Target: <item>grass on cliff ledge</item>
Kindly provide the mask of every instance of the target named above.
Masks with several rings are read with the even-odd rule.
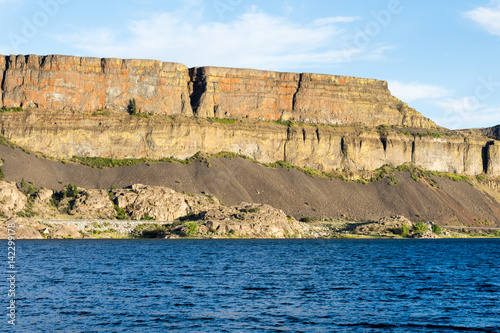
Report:
[[[71,162],[77,163],[94,168],[99,168],[99,169],[119,167],[136,165],[150,162],[157,163],[166,162],[171,163],[175,163],[188,164],[196,160],[201,157],[201,151],[189,158],[184,160],[172,158],[165,158],[156,160],[152,159],[145,158],[135,159],[116,159],[96,157],[84,157],[74,156],[71,160]]]
[[[297,170],[306,174],[314,178],[317,177],[335,179],[339,179],[345,181],[351,181],[363,184],[379,181],[387,178],[391,181],[387,185],[394,186],[400,183],[396,176],[395,172],[408,172],[414,181],[425,180],[433,187],[438,185],[434,177],[446,178],[453,181],[459,181],[466,182],[472,185],[475,179],[481,182],[485,176],[481,175],[474,177],[464,175],[426,170],[413,163],[409,162],[403,164],[397,167],[392,167],[388,165],[384,165],[374,171],[368,172],[358,173],[350,171],[324,172],[324,171],[297,166],[284,161],[279,161],[272,163],[261,163],[247,156],[230,152],[221,152],[212,156],[217,158],[222,157],[231,159],[238,157],[243,158],[264,166],[272,168],[281,168],[289,170]]]
[[[388,178],[389,180],[388,186],[394,186],[398,185],[400,181],[396,178],[396,172],[408,172],[414,181],[425,180],[433,187],[437,185],[436,177],[440,177],[449,179],[453,181],[463,181],[472,185],[475,177],[441,172],[429,171],[418,166],[413,163],[405,163],[395,168],[388,165],[384,165],[377,169],[371,172],[358,173],[350,171],[344,171],[328,172],[294,165],[284,161],[279,161],[272,163],[263,163],[245,155],[223,151],[219,153],[210,155],[199,152],[189,158],[183,160],[172,158],[167,158],[155,160],[146,158],[134,159],[115,159],[95,157],[80,157],[76,156],[71,159],[72,162],[99,169],[130,166],[146,163],[163,163],[161,162],[174,163],[189,164],[201,158],[210,168],[210,165],[208,157],[233,159],[234,158],[241,158],[269,168],[280,168],[288,170],[296,170],[302,172],[311,177],[316,178],[316,177],[323,178],[336,179],[364,184],[375,182]],[[482,176],[478,176],[476,180],[480,181]]]
[[[19,107],[10,107],[2,106],[4,107],[0,108],[0,112],[23,112],[24,110],[23,108]]]
[[[183,160],[172,157],[160,159],[150,159],[146,158],[134,159],[116,159],[96,157],[86,157],[74,156],[71,160],[72,162],[91,167],[100,169],[127,166],[132,166],[145,163],[163,163],[161,162],[174,163],[189,164],[201,158],[210,167],[208,157],[213,157],[218,158],[222,157],[232,159],[237,157],[245,159],[257,164],[272,168],[281,168],[289,170],[297,170],[313,177],[337,179],[365,184],[372,182],[379,181],[385,178],[390,178],[389,186],[393,186],[399,183],[395,175],[395,171],[405,172],[409,172],[412,178],[416,181],[424,179],[432,186],[436,186],[436,180],[432,177],[440,177],[449,179],[453,181],[461,181],[466,182],[472,185],[476,182],[483,183],[488,181],[489,177],[485,175],[479,175],[475,177],[451,173],[429,171],[418,166],[413,163],[406,163],[395,168],[387,165],[385,165],[371,172],[358,173],[350,171],[325,172],[320,170],[297,166],[284,161],[279,161],[272,163],[263,163],[245,155],[225,151],[215,154],[205,154],[198,152],[191,157]],[[26,154],[31,154],[30,150],[16,144],[7,138],[0,134],[0,144],[8,147],[22,149]],[[52,160],[58,160],[43,154],[39,154],[44,158]]]
[[[236,123],[237,120],[236,119],[224,118],[217,118],[213,117],[208,119],[213,123],[228,124],[232,124]]]

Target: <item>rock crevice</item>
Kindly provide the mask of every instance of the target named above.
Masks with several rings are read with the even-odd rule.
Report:
[[[490,166],[490,161],[493,154],[493,149],[490,147],[494,146],[495,142],[494,141],[490,141],[486,143],[486,144],[482,149],[483,170],[483,173],[488,174],[492,166]]]

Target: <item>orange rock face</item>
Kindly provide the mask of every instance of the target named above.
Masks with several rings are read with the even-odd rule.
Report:
[[[188,85],[189,79],[188,69],[180,64],[148,60],[132,60],[81,58],[69,56],[43,56],[30,55],[20,56],[0,57],[0,70],[3,74],[2,93],[2,105],[12,107],[17,106],[56,110],[68,110],[80,112],[94,111],[101,109],[126,110],[131,100],[135,99],[141,112],[160,114],[190,114]]]
[[[192,107],[195,113],[201,117],[236,118],[253,118],[271,120],[276,120],[284,118],[293,113],[294,96],[298,89],[300,74],[240,69],[209,67],[191,68],[193,97]]]
[[[99,109],[120,110],[126,111],[132,99],[136,100],[139,111],[143,113],[225,118],[249,118],[271,120],[290,120],[337,125],[352,125],[359,124],[374,126],[383,124],[430,128],[435,127],[434,123],[391,95],[384,81],[331,75],[284,73],[278,72],[213,67],[187,68],[183,65],[150,60],[131,60],[83,58],[68,56],[0,56],[1,100],[0,106],[17,107],[34,107],[50,110],[66,110],[83,113],[93,112]]]
[[[301,75],[298,91],[295,96],[295,103],[293,112],[290,117],[302,121],[313,123],[325,123],[335,125],[343,125],[362,124],[372,126],[382,125],[382,124],[429,128],[436,126],[433,122],[427,119],[404,103],[391,95],[386,82],[378,80],[349,77],[305,73]]]
[[[253,118],[271,120],[294,120],[317,124],[346,125],[360,124],[374,126],[385,124],[427,128],[435,127],[434,123],[401,101],[391,95],[385,81],[331,75],[286,73],[240,69],[202,67],[191,69],[193,98],[192,102],[193,110],[198,116],[205,117],[232,118]]]

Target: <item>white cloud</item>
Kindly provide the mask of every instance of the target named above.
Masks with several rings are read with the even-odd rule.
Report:
[[[464,16],[478,23],[484,27],[490,34],[500,36],[500,5],[498,1],[494,1],[499,5],[487,8],[485,7],[480,7],[468,12],[464,13]]]
[[[405,83],[398,81],[389,81],[389,88],[393,95],[397,97],[405,102],[411,102],[416,100],[429,99],[441,98],[447,96],[450,92],[446,89],[438,86],[428,85],[416,83]]]
[[[352,17],[336,16],[338,17],[333,17],[317,19],[312,23],[317,26],[322,25],[326,25],[338,23],[349,23],[361,19],[361,17]]]
[[[486,105],[482,104],[474,97],[465,97],[458,99],[450,99],[434,102],[438,107],[444,111],[444,116],[438,117],[434,119],[439,125],[453,129],[474,128],[499,125],[499,120],[500,108],[488,107]]]
[[[486,109],[479,109],[467,115],[463,116],[456,114],[445,113],[443,116],[434,118],[432,119],[439,125],[451,129],[479,128],[490,127],[500,125],[498,115],[500,113],[500,109],[490,109],[484,108]]]
[[[469,97],[464,97],[460,99],[449,99],[442,101],[437,101],[435,104],[447,112],[461,114],[465,116],[485,106],[478,103],[477,99]]]
[[[378,60],[384,58],[384,53],[390,46],[373,43],[365,47],[358,47],[353,43],[354,35],[338,28],[336,23],[353,21],[357,18],[343,17],[329,18],[307,24],[299,24],[281,17],[273,16],[259,11],[255,6],[251,10],[229,22],[203,22],[200,15],[195,15],[190,11],[156,14],[146,19],[128,22],[126,38],[120,38],[121,34],[108,28],[78,29],[74,33],[57,36],[59,40],[91,55],[101,57],[145,58],[179,62],[192,66],[208,65],[234,67],[247,67],[263,69],[283,70],[289,68],[323,66],[359,60]]]

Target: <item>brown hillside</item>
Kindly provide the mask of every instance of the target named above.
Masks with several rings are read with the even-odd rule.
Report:
[[[33,154],[27,154],[18,149],[0,146],[0,155],[5,161],[3,168],[6,176],[6,180],[19,182],[23,177],[26,181],[33,181],[37,187],[59,189],[70,183],[86,188],[97,188],[124,187],[139,183],[147,185],[159,185],[190,193],[205,193],[218,196],[225,204],[232,205],[242,202],[264,203],[283,210],[296,218],[309,217],[337,217],[343,215],[355,219],[377,220],[383,216],[403,215],[415,222],[421,221],[434,221],[441,224],[477,226],[485,226],[488,219],[490,227],[500,227],[500,203],[490,196],[485,194],[466,182],[456,182],[443,178],[436,178],[437,186],[431,187],[424,180],[414,181],[408,173],[396,173],[400,183],[391,187],[387,184],[391,181],[387,179],[365,185],[357,183],[325,178],[313,178],[297,170],[290,171],[280,168],[268,168],[244,159],[211,158],[210,168],[206,162],[198,160],[188,165],[177,163],[151,163],[119,168],[95,169],[72,163],[65,164],[37,157]]]

